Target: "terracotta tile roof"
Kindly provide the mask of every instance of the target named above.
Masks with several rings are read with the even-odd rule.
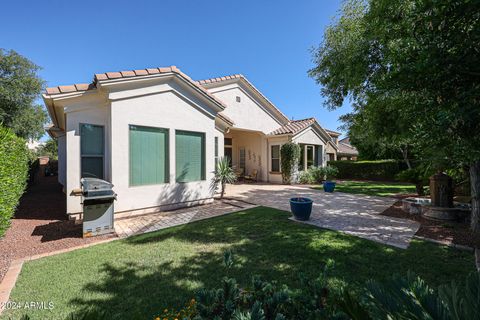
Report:
[[[225,81],[227,80],[245,78],[243,75],[239,74],[233,74],[235,75],[231,75],[220,77],[208,79],[200,80],[196,81],[201,85],[212,83]]]
[[[98,81],[112,80],[115,79],[130,78],[140,76],[145,76],[166,73],[174,73],[179,75],[191,84],[200,90],[210,98],[214,100],[218,104],[224,108],[226,107],[223,102],[210,93],[198,82],[193,80],[174,65],[170,67],[150,68],[145,69],[131,70],[115,72],[110,72],[95,74],[94,77],[93,82],[89,84],[79,84],[64,86],[51,87],[46,89],[47,95],[51,95],[64,93],[79,92],[96,89]]]
[[[283,126],[277,129],[270,133],[270,135],[294,134],[295,134],[303,130],[311,125],[316,122],[315,118],[306,118],[308,119],[294,120],[290,121],[290,122]]]
[[[74,92],[91,90],[96,88],[95,84],[92,83],[88,84],[83,83],[83,84],[66,85],[62,86],[52,87],[46,89],[46,93],[49,95],[57,94]]]
[[[231,75],[213,78],[209,79],[199,80],[195,81],[200,85],[204,86],[203,85],[207,86],[212,83],[216,83],[225,81],[230,80],[239,79],[243,79],[247,84],[249,86],[271,105],[285,120],[288,120],[288,117],[280,110],[262,93],[244,76],[241,74],[233,74],[235,75]]]

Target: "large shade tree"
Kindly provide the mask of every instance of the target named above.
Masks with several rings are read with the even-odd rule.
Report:
[[[36,103],[36,100],[39,96],[43,88],[44,84],[43,80],[38,76],[39,67],[29,60],[12,50],[8,51],[0,48],[0,122],[3,126],[11,129],[16,135],[26,139],[39,139],[44,133],[44,124],[46,120],[46,113],[42,106]]]
[[[422,156],[440,167],[453,164],[469,166],[472,198],[472,215],[471,224],[473,231],[480,234],[480,135],[478,131],[480,127],[480,1],[458,0],[381,0],[359,1],[352,0],[345,3],[339,17],[325,31],[324,41],[314,52],[315,67],[308,72],[322,87],[321,91],[326,98],[326,107],[335,108],[340,107],[346,98],[350,98],[354,106],[354,113],[348,117],[352,130],[371,130],[379,139],[386,138],[396,144],[415,148]]]

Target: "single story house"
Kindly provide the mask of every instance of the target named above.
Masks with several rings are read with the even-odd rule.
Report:
[[[313,165],[324,166],[332,154],[336,160],[337,145],[327,131],[322,128],[314,118],[299,120],[290,120],[241,74],[205,80],[195,81],[176,67],[165,67],[95,74],[92,83],[47,88],[43,98],[52,121],[48,131],[50,135],[58,139],[58,180],[62,185],[67,198],[67,214],[81,213],[81,198],[71,195],[73,190],[80,188],[80,178],[85,177],[97,177],[111,182],[118,197],[114,212],[134,211],[144,213],[209,202],[212,198],[211,181],[214,175],[215,164],[220,157],[227,156],[231,159],[232,166],[246,174],[256,174],[259,181],[281,183],[280,147],[289,140],[298,143],[302,146],[301,170]]]

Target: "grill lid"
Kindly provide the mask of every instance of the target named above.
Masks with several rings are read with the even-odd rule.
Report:
[[[84,197],[89,198],[108,198],[115,197],[115,194],[112,189],[113,185],[109,182],[101,179],[95,178],[82,178],[81,180],[82,190]]]

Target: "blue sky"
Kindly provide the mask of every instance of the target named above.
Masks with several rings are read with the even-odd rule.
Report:
[[[307,70],[312,67],[310,48],[320,44],[325,26],[330,23],[340,7],[340,0],[257,1],[186,1],[182,0],[172,1],[23,1],[18,0],[2,3],[3,16],[0,20],[0,47],[14,50],[27,57],[43,68],[40,74],[50,86],[90,82],[94,73],[175,65],[194,79],[201,79],[239,73],[243,74],[290,118],[299,119],[313,115],[324,127],[335,130],[340,124],[338,116],[351,110],[348,105],[332,112],[323,107],[319,87],[307,74]]]

